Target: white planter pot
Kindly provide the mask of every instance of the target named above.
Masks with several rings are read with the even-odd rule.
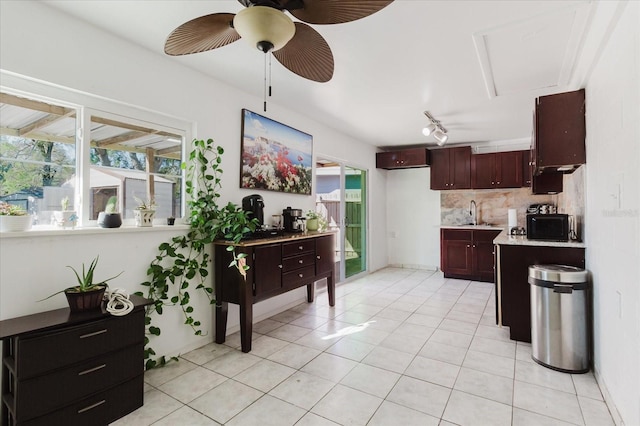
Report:
[[[77,215],[75,211],[54,211],[53,216],[54,224],[59,227],[66,228],[75,228],[78,219]]]
[[[139,227],[149,227],[153,226],[153,221],[155,214],[155,210],[143,210],[135,209],[134,212],[135,224]]]
[[[0,215],[0,232],[17,232],[26,231],[31,229],[33,218],[31,215],[18,216],[14,216]]]

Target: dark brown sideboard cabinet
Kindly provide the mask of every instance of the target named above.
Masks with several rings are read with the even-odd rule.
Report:
[[[431,155],[430,186],[432,190],[444,190],[467,189],[471,189],[471,146],[430,150]]]
[[[143,406],[144,344],[145,333],[144,306],[151,302],[138,296],[130,296],[135,305],[134,310],[125,316],[113,316],[103,310],[73,313],[67,308],[11,319],[0,321],[0,337],[2,341],[2,397],[1,424],[9,426],[29,425],[36,426],[64,425],[68,426],[105,425]]]
[[[290,235],[260,240],[249,240],[235,245],[236,252],[246,254],[246,262],[249,267],[244,278],[235,267],[229,267],[233,255],[227,249],[230,243],[220,241],[215,243],[215,281],[216,303],[216,343],[224,343],[226,338],[226,328],[228,312],[228,303],[238,304],[240,309],[241,344],[243,352],[249,352],[251,348],[251,340],[253,317],[253,304],[306,285],[308,302],[314,302],[314,282],[327,278],[327,289],[330,307],[335,305],[334,259],[335,255],[335,241],[333,232]]]
[[[494,282],[494,248],[493,241],[501,231],[497,230],[483,230],[442,228],[441,233],[441,268],[446,278],[453,278],[468,279],[486,282]]]

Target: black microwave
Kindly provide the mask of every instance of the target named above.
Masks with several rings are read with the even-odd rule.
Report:
[[[569,216],[566,214],[527,214],[527,238],[533,240],[560,241],[564,242],[569,240]]]

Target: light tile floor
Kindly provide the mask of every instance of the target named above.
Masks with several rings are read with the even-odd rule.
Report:
[[[182,356],[180,361],[145,374],[145,406],[118,421],[115,425],[258,425],[262,426],[369,425],[393,426],[398,425],[592,425],[605,426],[614,424],[592,373],[575,375],[561,373],[542,367],[531,360],[531,345],[509,340],[508,329],[495,326],[494,284],[444,278],[440,272],[387,268],[363,278],[337,286],[336,307],[329,307],[325,292],[318,292],[315,303],[304,303],[254,325],[252,352],[241,353],[239,334],[228,336],[225,345],[210,344]]]

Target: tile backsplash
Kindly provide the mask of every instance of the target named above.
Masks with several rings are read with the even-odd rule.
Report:
[[[528,205],[533,204],[551,203],[558,207],[558,213],[564,213],[574,216],[576,221],[576,232],[580,238],[584,212],[584,166],[577,169],[574,173],[565,175],[563,180],[564,188],[562,193],[555,195],[533,195],[529,188],[441,191],[441,225],[463,225],[471,222],[470,205],[472,200],[476,201],[479,225],[485,223],[503,227],[508,226],[508,209],[517,209],[517,225],[526,227],[526,216]]]
[[[473,199],[477,203],[478,224],[486,223],[506,227],[508,223],[508,209],[517,209],[518,226],[526,226],[526,211],[529,204],[544,203],[557,204],[558,195],[532,195],[529,188],[516,188],[512,189],[441,191],[441,225],[459,225],[471,223],[470,204]]]

